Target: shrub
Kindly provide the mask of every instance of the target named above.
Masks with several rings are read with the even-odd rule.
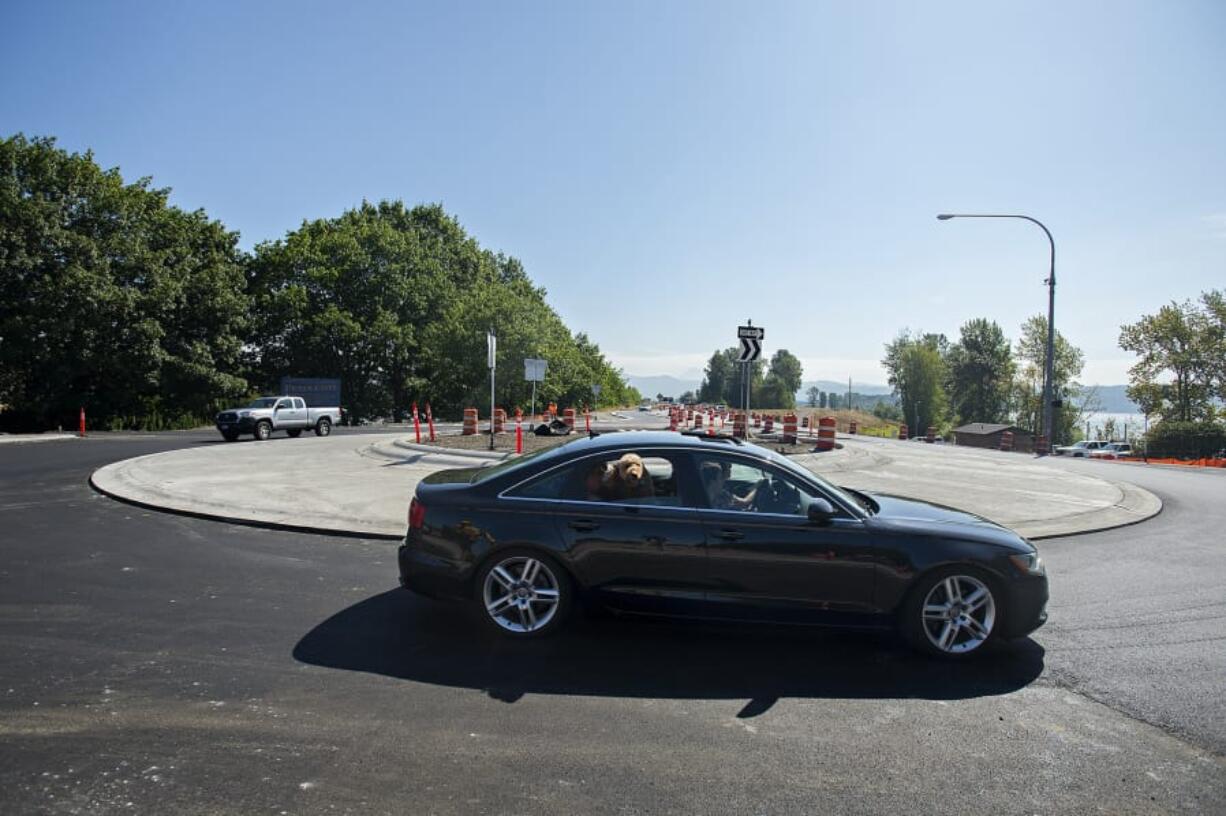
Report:
[[[1210,457],[1216,452],[1226,447],[1226,426],[1212,422],[1161,421],[1145,435],[1147,456],[1195,459]]]

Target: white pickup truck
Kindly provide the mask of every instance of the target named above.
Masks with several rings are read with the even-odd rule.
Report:
[[[1106,447],[1108,443],[1103,440],[1091,440],[1087,441],[1082,441],[1066,446],[1059,446],[1054,449],[1055,455],[1068,455],[1075,458],[1080,457],[1089,457],[1093,452]]]
[[[295,396],[259,397],[244,407],[224,410],[216,416],[216,426],[226,441],[235,441],[241,434],[253,434],[257,440],[267,440],[275,430],[285,430],[290,437],[299,437],[304,430],[313,429],[316,436],[329,436],[332,428],[340,419],[340,407],[308,407],[303,398]]]

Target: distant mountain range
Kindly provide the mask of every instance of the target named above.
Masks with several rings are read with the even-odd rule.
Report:
[[[647,398],[653,398],[658,394],[668,397],[677,398],[686,391],[697,392],[701,385],[701,379],[687,379],[666,375],[643,376],[627,375],[625,380]],[[1139,413],[1139,408],[1125,395],[1126,385],[1095,385],[1100,411],[1112,413]],[[807,404],[807,390],[815,385],[822,392],[843,394],[847,393],[847,383],[824,380],[804,382],[796,398],[799,405]],[[852,392],[864,395],[889,395],[892,390],[890,386],[852,381]]]

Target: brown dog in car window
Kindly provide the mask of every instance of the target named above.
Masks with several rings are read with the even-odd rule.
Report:
[[[614,501],[654,496],[654,488],[651,477],[641,456],[633,453],[626,453],[618,459],[608,464],[602,479],[601,492],[605,499]]]

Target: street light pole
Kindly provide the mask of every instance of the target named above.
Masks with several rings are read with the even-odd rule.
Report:
[[[1007,218],[1020,219],[1032,222],[1041,228],[1048,239],[1050,247],[1050,261],[1049,278],[1045,281],[1049,289],[1046,349],[1044,371],[1043,400],[1043,431],[1048,443],[1048,452],[1054,444],[1054,364],[1055,342],[1054,311],[1056,278],[1055,273],[1055,247],[1053,235],[1042,222],[1030,216],[1019,214],[939,214],[936,219],[943,221],[955,218]]]

